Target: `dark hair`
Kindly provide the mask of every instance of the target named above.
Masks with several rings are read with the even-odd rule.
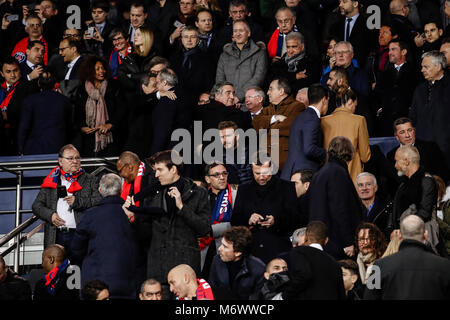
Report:
[[[102,291],[106,289],[109,290],[109,286],[107,284],[100,280],[90,280],[85,283],[81,291],[81,295],[83,300],[97,300],[98,294]]]
[[[441,45],[445,44],[450,43],[450,37],[446,37],[442,39],[441,44]],[[449,65],[450,61],[447,62]]]
[[[306,228],[306,237],[314,242],[316,242],[320,244],[324,244],[327,237],[328,232],[328,228],[326,224],[324,222],[320,221],[313,221],[309,222]]]
[[[409,48],[408,44],[404,41],[398,38],[394,38],[396,39],[392,39],[389,43],[389,44],[392,43],[398,43],[398,44],[400,48],[400,50],[407,50],[409,53]]]
[[[177,169],[177,171],[179,175],[181,175],[183,170],[183,164],[182,159],[178,152],[174,150],[164,150],[166,151],[161,151],[156,153],[149,158],[148,161],[151,165],[154,165],[158,163],[162,163],[169,169],[171,169],[174,165]]]
[[[388,27],[390,30],[392,36],[393,36],[397,35],[398,37],[398,31],[395,25],[394,25],[390,23],[385,23],[383,24],[382,24],[380,29],[380,31],[382,27]]]
[[[397,119],[396,119],[393,124],[394,133],[396,133],[397,129],[397,126],[403,124],[407,123],[411,123],[412,125],[412,120],[406,117],[402,117]]]
[[[352,160],[355,151],[354,147],[349,139],[343,136],[337,136],[330,141],[328,149],[328,153],[329,157],[333,157],[346,162]]]
[[[166,58],[159,56],[154,56],[150,61],[148,67],[149,70],[156,65],[160,64],[164,64],[167,69],[170,66],[169,62]]]
[[[106,2],[102,0],[98,1],[94,1],[91,6],[90,10],[92,11],[94,9],[101,9],[106,12],[109,12],[110,8],[109,3]]]
[[[78,40],[75,40],[74,37],[73,37],[62,38],[61,42],[66,41],[69,48],[73,48],[74,47],[76,48],[78,53],[82,52],[81,51],[82,46],[82,42]]]
[[[50,72],[46,71],[45,71],[41,73],[38,78],[38,86],[43,90],[52,90],[55,86],[56,82],[57,82],[55,78]]]
[[[222,130],[224,129],[231,128],[235,130],[239,127],[238,126],[234,121],[221,121],[218,125],[218,130]]]
[[[319,103],[324,97],[328,97],[329,95],[328,91],[325,87],[318,83],[316,84],[312,84],[308,89],[308,98],[310,105],[313,105]]]
[[[15,58],[12,56],[8,56],[4,58],[1,65],[1,69],[0,69],[2,72],[4,64],[10,65],[14,64],[18,67],[19,67],[19,63],[16,58]]]
[[[39,40],[35,40],[33,41],[29,41],[27,46],[27,50],[31,50],[36,44],[42,45],[44,48],[45,50],[45,48],[44,44],[40,41]]]
[[[95,65],[99,62],[102,64],[104,69],[105,69],[106,73],[105,79],[107,79],[111,78],[111,71],[109,66],[106,60],[102,57],[93,55],[88,55],[82,62],[79,73],[79,78],[81,82],[88,81],[94,84],[95,74]]]
[[[129,37],[127,33],[121,28],[119,27],[117,27],[113,29],[108,36],[111,41],[112,41],[115,36],[119,34],[123,34],[121,35],[126,39],[130,38]]]
[[[425,25],[433,23],[435,24],[438,30],[441,29],[442,31],[443,27],[441,21],[437,19],[430,19],[424,23],[423,26],[424,28],[425,26]]]
[[[272,159],[270,155],[265,151],[260,150],[255,152],[251,155],[250,162],[252,165],[261,166],[267,163],[269,163],[269,165],[272,165]]]
[[[329,61],[328,62],[327,52],[330,42],[334,40],[336,44],[340,41],[340,39],[336,37],[330,36],[332,37],[329,37],[325,40],[322,42],[322,46],[321,50],[322,54],[322,64],[327,65],[328,65]]]
[[[211,163],[206,165],[204,170],[204,174],[205,176],[209,175],[211,169],[212,169],[220,165],[225,167],[226,168],[225,164],[222,164],[224,163],[217,161],[215,161]]]
[[[372,242],[376,259],[380,258],[384,253],[387,247],[387,244],[385,236],[378,226],[372,223],[362,222],[357,228],[355,234],[355,245],[356,255],[359,251],[358,242],[358,238],[359,232],[363,229],[369,229],[369,237]]]
[[[301,169],[294,171],[291,175],[291,177],[296,174],[298,173],[302,176],[300,176],[300,180],[302,183],[311,182],[312,180],[313,175],[313,171],[306,169]]]
[[[244,6],[246,11],[248,12],[249,11],[248,6],[248,2],[244,0],[231,0],[229,6],[229,11],[231,11],[231,7],[235,7]]]
[[[200,7],[196,12],[196,22],[200,21],[198,17],[200,13],[205,12],[209,13],[211,16],[212,18],[213,16],[212,11],[209,9],[202,7]]]
[[[147,6],[145,5],[144,1],[142,1],[136,0],[138,1],[133,1],[130,6],[130,11],[131,9],[131,7],[143,7],[143,12],[146,13],[148,12]]]
[[[433,175],[433,177],[436,183],[437,191],[438,195],[437,199],[438,205],[439,205],[443,198],[446,192],[446,185],[444,181],[441,177],[437,175]]]
[[[246,227],[242,226],[234,226],[224,232],[223,237],[226,241],[232,242],[234,252],[240,252],[244,256],[249,256],[251,251],[252,245],[252,234],[250,230]]]
[[[279,89],[283,89],[285,94],[290,95],[292,91],[291,90],[290,84],[288,80],[286,78],[280,77],[278,78],[274,78],[273,81],[277,80],[277,88]]]
[[[359,278],[359,269],[358,264],[353,260],[349,259],[345,259],[343,260],[339,260],[338,263],[340,267],[349,270],[352,274],[353,275],[357,275]]]

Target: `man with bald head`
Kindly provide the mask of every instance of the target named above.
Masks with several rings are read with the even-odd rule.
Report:
[[[416,147],[409,145],[403,145],[395,152],[395,167],[398,171],[398,175],[407,177],[399,187],[394,198],[393,220],[392,223],[394,229],[398,229],[400,224],[401,216],[411,205],[415,205],[415,211],[411,210],[414,214],[418,216],[426,222],[433,220],[432,213],[437,201],[437,187],[434,178],[423,169],[420,165],[420,155]],[[435,239],[429,239],[433,244],[437,243]]]
[[[407,41],[409,45],[415,45],[415,41],[420,41],[420,35],[416,29],[413,24],[408,18],[409,12],[410,12],[407,0],[392,0],[389,5],[390,15],[393,27],[397,30],[400,40]]]
[[[46,275],[36,283],[33,299],[36,300],[57,301],[64,300],[79,300],[79,290],[75,286],[75,281],[68,280],[73,272],[69,271],[70,265],[65,249],[62,245],[54,244],[47,247],[42,254],[42,267]]]
[[[364,299],[375,300],[446,300],[450,299],[450,260],[432,254],[429,248],[425,243],[428,237],[424,222],[419,216],[413,215],[409,215],[402,220],[400,224],[400,231],[402,239],[398,253],[376,261],[372,270],[379,270],[381,278],[380,285],[372,289],[366,288]]]
[[[197,276],[194,270],[189,265],[185,264],[181,264],[169,270],[168,277],[168,282],[170,286],[170,291],[176,296],[177,300],[215,300],[212,288],[204,279],[197,279]]]

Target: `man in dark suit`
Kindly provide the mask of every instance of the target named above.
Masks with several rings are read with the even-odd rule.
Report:
[[[289,239],[292,231],[292,226],[291,222],[296,214],[296,194],[294,184],[289,181],[282,180],[275,175],[273,171],[273,163],[270,158],[262,160],[260,152],[257,154],[260,159],[252,159],[253,182],[241,185],[238,190],[231,220],[231,224],[235,226],[239,225],[251,228],[254,236],[252,254],[267,263],[277,256],[279,253],[288,251],[291,246]]]
[[[327,226],[321,221],[312,221],[307,225],[304,245],[293,248],[290,253],[290,258],[289,271],[290,281],[287,286],[282,295],[284,300],[345,300],[346,298],[341,268],[337,262],[323,250],[328,240],[327,234],[328,230]]]
[[[59,49],[59,53],[63,58],[65,64],[66,62],[66,66],[64,70],[58,74],[59,78],[57,80],[78,80],[78,71],[81,64],[83,58],[81,55],[80,50],[81,46],[81,42],[76,40],[72,38],[65,38],[60,42]]]
[[[18,148],[19,154],[46,154],[57,153],[62,146],[67,143],[70,137],[71,123],[71,108],[70,101],[63,95],[53,90],[56,82],[54,78],[47,72],[43,72],[39,78],[38,82],[41,92],[30,96],[24,100],[21,115],[18,137]]]
[[[191,106],[195,104],[199,96],[202,92],[209,92],[214,84],[215,74],[215,66],[209,55],[205,52],[201,51],[198,45],[199,43],[199,36],[195,27],[188,26],[183,29],[181,36],[181,44],[171,58],[170,63],[171,67],[179,77],[179,82],[180,84],[186,92],[186,104]]]
[[[23,99],[32,93],[34,89],[30,82],[22,78],[18,61],[12,57],[7,57],[4,61],[1,67],[0,74],[5,80],[0,89],[0,107],[1,111],[0,124],[0,154],[5,155],[17,155],[17,136],[21,113]]]
[[[326,114],[328,107],[329,98],[327,89],[318,84],[311,86],[308,90],[308,98],[310,106],[298,115],[293,122],[290,130],[289,149],[289,153],[281,175],[281,179],[290,180],[292,173],[300,169],[308,169],[314,172],[318,170],[320,166],[326,159],[326,150],[321,147],[323,145],[322,140],[323,139],[320,127],[320,116]]]
[[[368,55],[371,49],[371,38],[372,36],[366,24],[366,19],[359,10],[360,5],[360,1],[348,0],[341,0],[339,6],[341,17],[332,29],[335,36],[340,40],[350,42],[355,49],[355,58],[360,66],[364,66]]]
[[[111,39],[110,41],[109,35],[114,27],[107,19],[108,14],[109,10],[109,3],[101,1],[98,1],[93,3],[91,7],[91,11],[92,23],[88,25],[88,29],[85,31],[83,39],[84,39],[87,48],[90,53],[109,59],[113,46]],[[93,32],[89,33],[91,29]]]
[[[30,81],[38,78],[40,74],[44,71],[43,60],[45,49],[44,45],[39,41],[29,41],[26,52],[26,60],[19,64],[21,71],[21,75],[25,78]]]
[[[427,240],[428,236],[423,220],[418,215],[409,215],[400,222],[400,231],[402,239],[398,252],[382,259],[375,261],[372,276],[375,276],[378,269],[379,286],[372,288],[367,287],[364,296],[365,300],[450,300],[450,261],[432,253],[430,248],[425,244]]]
[[[332,139],[329,145],[328,152],[328,161],[314,176],[310,185],[309,220],[311,221],[318,220],[324,222],[329,227],[329,236],[330,240],[324,250],[337,259],[341,259],[354,255],[354,233],[361,220],[361,210],[360,201],[353,182],[350,177],[348,170],[348,163],[352,159],[354,151],[354,147],[348,138],[339,136]]]
[[[111,298],[124,299],[135,299],[138,286],[136,275],[136,268],[138,252],[136,239],[132,227],[122,209],[124,201],[120,198],[120,194],[122,185],[120,176],[110,173],[103,176],[99,183],[99,192],[102,197],[101,202],[88,210],[78,226],[73,238],[71,259],[82,264],[81,282],[82,286],[88,281],[94,279],[103,281],[108,284]]]
[[[398,119],[394,122],[394,134],[400,145],[387,152],[387,159],[395,166],[395,154],[399,147],[403,145],[413,145],[418,149],[420,156],[420,165],[429,173],[438,175],[446,181],[449,177],[449,171],[444,160],[443,162],[444,157],[439,147],[433,142],[416,139],[416,131],[412,124],[411,119],[403,117]]]
[[[375,89],[375,94],[379,103],[380,102],[377,120],[377,136],[392,136],[392,124],[398,118],[407,116],[411,102],[413,93],[418,81],[417,77],[416,66],[407,60],[409,49],[405,41],[394,39],[389,44],[389,62],[384,72],[380,73],[380,77],[377,81]]]

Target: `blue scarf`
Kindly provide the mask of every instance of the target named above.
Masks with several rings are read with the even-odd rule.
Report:
[[[231,188],[229,184],[227,184],[227,188],[221,191],[218,196],[212,214],[211,224],[222,222],[228,222],[231,220],[232,212],[232,199]]]
[[[55,286],[58,282],[60,278],[62,273],[66,270],[70,263],[68,259],[65,259],[61,264],[54,268],[47,274],[43,277],[45,281],[45,288],[48,294],[52,295],[53,297],[55,294]]]

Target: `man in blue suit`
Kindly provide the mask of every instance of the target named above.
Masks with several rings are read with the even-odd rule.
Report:
[[[320,126],[320,119],[321,115],[325,115],[328,109],[329,96],[326,88],[319,84],[314,84],[308,88],[308,98],[311,105],[296,117],[290,129],[289,150],[288,158],[281,174],[281,179],[290,180],[292,173],[302,169],[307,169],[314,172],[318,170],[321,164],[325,161],[327,152],[322,146],[322,134]]]
[[[44,71],[39,77],[38,82],[41,92],[30,96],[24,100],[21,113],[21,118],[18,133],[18,148],[19,154],[45,154],[58,153],[59,149],[69,141],[71,133],[71,109],[70,100],[61,94],[53,90],[56,82],[53,76],[49,73]]]

